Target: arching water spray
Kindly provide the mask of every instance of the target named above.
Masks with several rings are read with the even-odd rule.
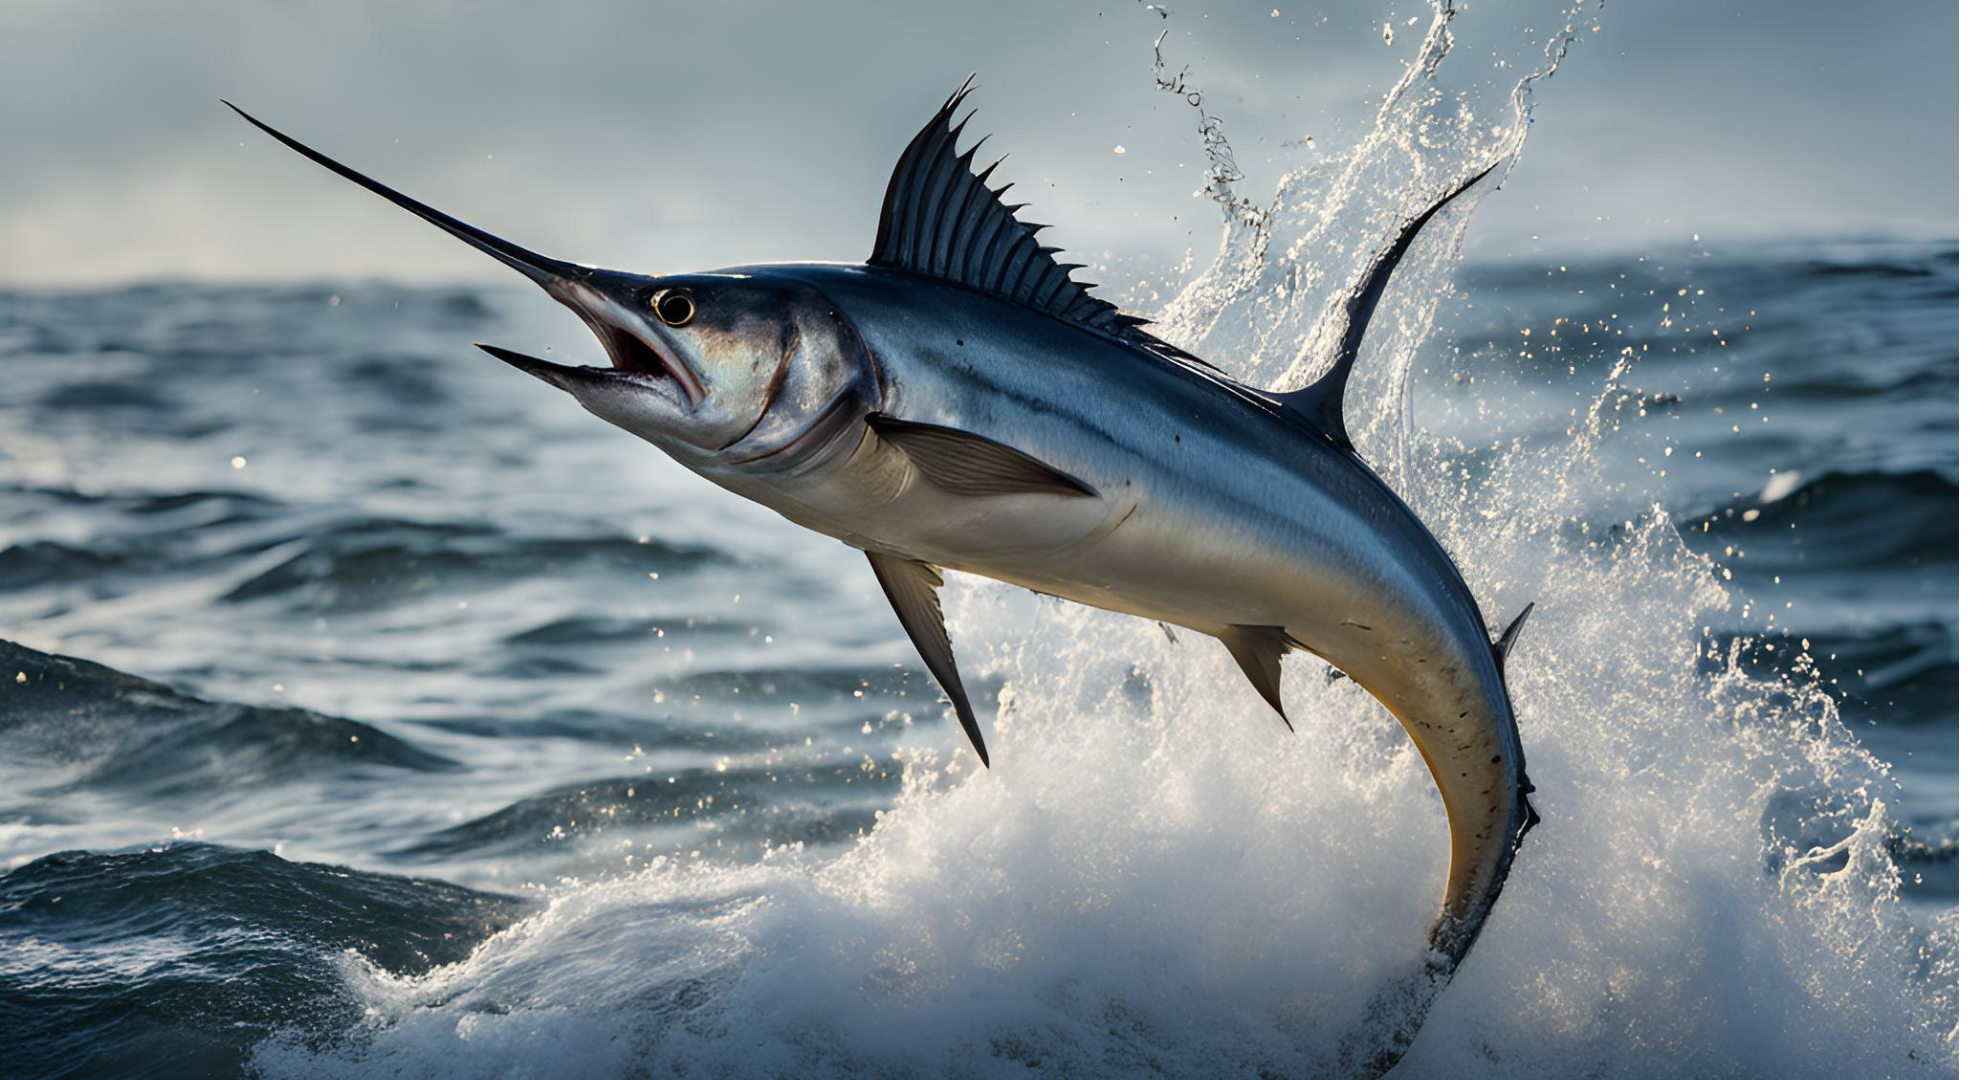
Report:
[[[1223,363],[1232,374],[1255,385],[1289,388],[1309,384],[1322,374],[1330,343],[1340,340],[1353,281],[1393,234],[1395,223],[1416,207],[1497,162],[1509,173],[1523,151],[1530,123],[1531,87],[1555,74],[1574,40],[1583,5],[1567,7],[1562,27],[1540,47],[1537,67],[1518,78],[1502,105],[1480,100],[1480,92],[1447,91],[1435,78],[1454,46],[1455,0],[1430,0],[1427,23],[1416,53],[1382,99],[1366,134],[1347,155],[1297,166],[1281,177],[1263,209],[1236,188],[1244,177],[1217,118],[1209,112],[1186,67],[1171,76],[1162,51],[1168,32],[1164,27],[1153,48],[1157,88],[1183,96],[1197,112],[1208,168],[1206,190],[1224,209],[1224,236],[1206,271],[1182,287],[1158,321],[1172,341]],[[1397,492],[1410,499],[1408,389],[1412,360],[1433,334],[1436,303],[1453,275],[1469,207],[1459,207],[1413,244],[1407,273],[1431,287],[1402,288],[1386,302],[1362,368],[1354,409],[1356,445]]]

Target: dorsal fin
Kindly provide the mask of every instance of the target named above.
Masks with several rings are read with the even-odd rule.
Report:
[[[1347,324],[1330,366],[1319,381],[1281,397],[1281,411],[1296,416],[1342,449],[1353,451],[1344,423],[1343,406],[1345,387],[1366,332],[1387,285],[1415,238],[1438,212],[1499,167],[1497,161],[1447,193],[1404,226],[1366,270],[1350,292],[1347,302]]]
[[[1531,602],[1507,625],[1493,645],[1493,650],[1502,675],[1506,661],[1535,605]]]
[[[870,264],[919,273],[990,294],[1085,327],[1123,336],[1145,321],[1120,314],[1112,304],[1090,294],[1091,285],[1071,279],[1072,265],[1058,264],[1051,256],[1061,249],[1039,245],[1034,235],[1045,226],[1017,221],[1014,208],[999,199],[1009,185],[992,189],[987,181],[997,163],[976,174],[969,170],[979,142],[959,153],[959,138],[969,116],[951,126],[963,100],[973,89],[973,75],[946,102],[903,152],[889,181]]]

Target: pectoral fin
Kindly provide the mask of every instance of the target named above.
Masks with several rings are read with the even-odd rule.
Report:
[[[1021,451],[967,431],[875,414],[868,416],[869,426],[885,441],[906,453],[918,471],[936,486],[959,496],[991,496],[1035,493],[1073,497],[1092,497],[1098,494],[1093,487]]]
[[[1283,628],[1271,626],[1234,626],[1227,627],[1218,637],[1227,647],[1248,679],[1265,700],[1280,716],[1290,731],[1292,726],[1282,705],[1280,689],[1283,657],[1293,646]]]
[[[987,768],[989,764],[986,746],[963,687],[944,622],[937,590],[943,581],[939,570],[925,563],[869,552],[868,558],[885,593],[929,671],[951,701],[972,747]]]

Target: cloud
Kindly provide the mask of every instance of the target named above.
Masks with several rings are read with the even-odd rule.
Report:
[[[470,252],[283,151],[219,107],[224,95],[327,152],[502,235],[574,259],[657,271],[790,258],[860,259],[894,155],[947,91],[973,68],[985,86],[975,127],[1013,157],[1003,173],[1084,262],[1106,253],[1166,266],[1215,239],[1214,208],[1189,196],[1202,172],[1190,113],[1151,87],[1150,42],[1167,25],[1171,63],[1187,63],[1222,117],[1260,199],[1309,134],[1323,154],[1346,151],[1417,38],[1427,7],[1350,1],[1317,9],[1177,4],[1166,25],[1143,5],[1035,0],[963,7],[889,0],[861,5],[458,2],[283,3],[14,0],[0,51],[0,134],[0,281],[62,285],[175,275],[261,280],[357,275],[450,280],[499,275]],[[1573,246],[1625,247],[1692,233],[1955,231],[1956,11],[1950,2],[1890,10],[1835,1],[1734,9],[1713,0],[1675,0],[1596,12],[1559,77],[1538,89],[1535,133],[1511,185],[1477,215],[1473,250]],[[1558,4],[1466,8],[1445,85],[1492,97],[1537,47],[1521,29],[1557,23]]]

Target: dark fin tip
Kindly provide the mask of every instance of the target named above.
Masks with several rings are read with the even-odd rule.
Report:
[[[1494,654],[1503,677],[1505,663],[1517,641],[1520,634],[1535,606],[1535,602],[1529,602],[1521,611],[1504,629],[1493,646]]]

